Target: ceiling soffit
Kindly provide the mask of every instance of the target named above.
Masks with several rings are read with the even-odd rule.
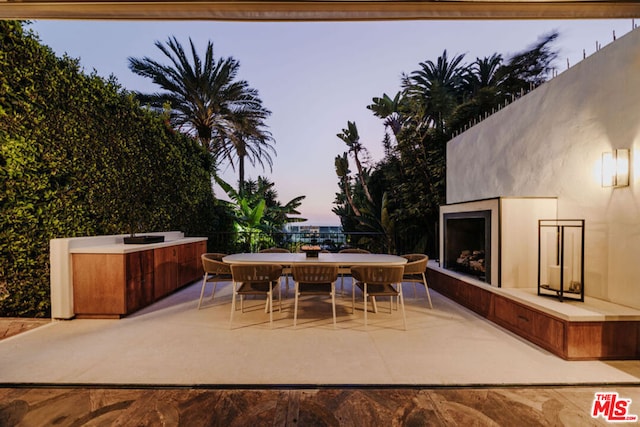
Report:
[[[167,1],[159,0],[139,1],[117,0],[108,1],[12,0],[0,0],[0,19],[79,19],[124,20],[219,20],[242,21],[330,21],[440,19],[446,20],[459,19],[475,20],[496,19],[607,19],[640,17],[640,0],[604,1],[577,0],[573,1],[540,0],[534,1],[436,0],[399,1],[389,0],[367,1],[248,1],[244,0],[226,1]]]

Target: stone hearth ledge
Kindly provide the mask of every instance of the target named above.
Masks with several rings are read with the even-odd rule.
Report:
[[[440,267],[437,261],[429,260],[428,268],[504,297],[518,302],[547,314],[572,322],[615,321],[640,321],[640,310],[591,297],[585,296],[584,302],[563,300],[563,302],[551,297],[537,295],[537,283],[530,287],[517,288],[495,287],[469,276]]]

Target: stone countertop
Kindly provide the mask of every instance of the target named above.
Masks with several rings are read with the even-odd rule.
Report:
[[[69,252],[73,254],[124,254],[179,245],[203,241],[207,241],[207,237],[187,237],[173,240],[167,240],[163,242],[147,244],[124,244],[121,239],[115,239],[113,243],[101,244],[91,246],[71,248]]]

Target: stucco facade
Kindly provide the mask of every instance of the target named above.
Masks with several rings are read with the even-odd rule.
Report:
[[[640,309],[640,30],[636,29],[615,41],[450,141],[447,148],[447,204],[501,197],[557,197],[557,219],[585,219],[585,295]],[[618,188],[603,187],[601,180],[602,153],[619,148],[629,149],[631,154],[630,186]],[[515,287],[537,286],[532,284],[506,284]]]

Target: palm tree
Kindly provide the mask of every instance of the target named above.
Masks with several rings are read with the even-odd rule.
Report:
[[[370,193],[364,177],[364,172],[359,155],[360,152],[366,150],[364,146],[360,143],[357,127],[355,122],[348,121],[348,125],[347,128],[342,129],[342,133],[336,135],[346,143],[349,148],[349,152],[352,153],[358,170],[358,176],[367,199],[371,203],[373,203],[373,199]]]
[[[212,41],[207,42],[204,60],[200,58],[192,40],[189,38],[190,56],[186,53],[183,47],[175,37],[169,37],[166,45],[156,40],[155,45],[169,59],[170,64],[163,64],[148,57],[138,58],[128,58],[130,70],[141,76],[150,78],[166,92],[161,93],[145,94],[137,93],[141,101],[158,110],[169,109],[171,125],[192,136],[213,155],[216,167],[221,160],[227,160],[235,171],[237,161],[241,173],[240,180],[244,180],[244,159],[248,157],[252,164],[259,163],[264,169],[264,161],[271,166],[272,162],[269,152],[275,152],[272,146],[273,138],[266,128],[265,121],[272,113],[263,106],[257,90],[250,87],[247,81],[237,79],[240,63],[232,57],[215,59]]]
[[[253,167],[258,163],[264,169],[267,163],[271,171],[273,163],[270,152],[275,154],[275,150],[270,143],[272,140],[271,133],[264,128],[263,119],[259,113],[255,111],[242,112],[234,115],[235,130],[228,136],[228,143],[221,145],[218,156],[237,160],[239,179],[239,190],[243,192],[245,179],[245,159],[248,159]],[[231,166],[235,169],[234,162],[231,160]]]
[[[420,69],[413,72],[408,76],[403,76],[403,87],[408,97],[414,100],[420,110],[419,114],[428,126],[432,126],[441,131],[445,129],[446,119],[453,110],[464,98],[464,85],[468,72],[468,66],[461,64],[465,54],[455,56],[452,60],[448,60],[446,49],[435,63],[430,60],[419,64]]]
[[[499,87],[502,81],[500,70],[503,60],[502,55],[495,53],[489,57],[479,58],[470,66],[468,78],[470,85],[470,89],[475,93],[480,89],[484,87]]]

